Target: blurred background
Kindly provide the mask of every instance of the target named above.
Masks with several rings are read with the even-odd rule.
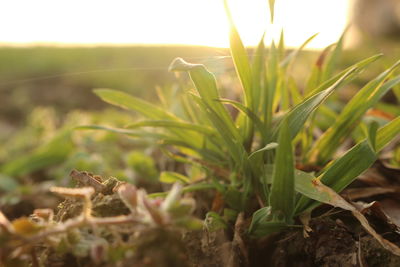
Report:
[[[92,88],[105,87],[129,91],[144,97],[157,86],[167,86],[174,81],[174,76],[165,71],[174,57],[182,57],[188,61],[210,64],[214,71],[223,73],[230,65],[230,59],[223,57],[228,55],[228,27],[224,12],[223,1],[207,0],[158,0],[136,1],[117,0],[113,1],[45,0],[34,1],[20,0],[5,0],[0,3],[1,14],[0,19],[0,119],[16,125],[37,105],[53,106],[63,112],[76,108],[91,109],[102,105],[91,93]],[[400,24],[400,2],[395,0],[276,0],[275,21],[271,25],[267,0],[253,0],[249,1],[229,0],[230,7],[245,45],[255,46],[264,32],[267,45],[273,39],[277,40],[284,28],[286,46],[297,47],[315,33],[320,33],[306,48],[314,50],[320,50],[337,41],[345,29],[349,26],[345,47],[356,52],[362,43],[362,50],[357,54],[363,54],[365,49],[370,49],[369,53],[383,52],[394,56],[399,54]]]
[[[176,57],[181,57],[190,62],[204,64],[215,74],[222,89],[236,86],[231,74],[233,70],[228,48],[228,26],[222,1],[210,0],[87,0],[83,1],[77,0],[1,0],[0,6],[0,206],[11,217],[26,213],[22,208],[15,214],[6,208],[21,203],[20,207],[28,209],[40,202],[44,203],[35,192],[46,191],[56,178],[62,184],[68,183],[67,175],[72,168],[107,174],[111,174],[127,180],[143,176],[157,178],[157,169],[147,150],[139,152],[134,149],[144,147],[144,143],[136,143],[123,137],[101,132],[70,132],[75,125],[97,124],[123,127],[132,121],[133,114],[120,112],[99,100],[92,92],[93,88],[111,88],[126,91],[146,99],[153,99],[162,92],[163,97],[173,99],[180,87],[181,80],[167,71],[169,63]],[[357,61],[377,53],[385,53],[383,64],[373,65],[377,69],[365,73],[364,79],[381,71],[400,57],[400,0],[276,0],[275,23],[271,24],[267,0],[228,0],[235,21],[245,44],[251,50],[259,41],[264,32],[267,46],[274,40],[278,40],[283,28],[286,45],[290,48],[298,47],[313,34],[319,33],[300,57],[293,74],[300,81],[308,75],[313,63],[324,48],[337,41],[347,28],[345,51],[338,62],[341,69]],[[43,182],[40,187],[30,187],[39,181]],[[52,206],[47,197],[45,205]]]

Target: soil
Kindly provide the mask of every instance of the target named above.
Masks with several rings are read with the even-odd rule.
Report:
[[[289,231],[260,240],[246,240],[247,258],[243,252],[229,239],[229,234],[221,231],[212,233],[200,232],[187,234],[184,240],[189,258],[189,266],[202,267],[218,267],[222,266],[247,267],[262,267],[266,266],[287,267],[311,267],[315,266],[336,267],[390,267],[400,266],[400,257],[394,255],[383,248],[375,239],[359,229],[351,230],[339,219],[335,220],[328,218],[315,219],[310,222],[310,227],[314,230],[309,233],[309,237],[305,238],[302,230]]]

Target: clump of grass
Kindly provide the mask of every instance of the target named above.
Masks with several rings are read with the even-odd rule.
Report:
[[[163,171],[158,177],[161,182],[174,185],[169,193],[162,192],[149,195],[128,184],[121,185],[114,179],[103,182],[86,173],[72,173],[83,187],[75,189],[53,188],[54,192],[80,201],[64,202],[55,220],[51,211],[37,211],[35,220],[20,219],[10,223],[0,212],[0,224],[6,244],[22,248],[36,258],[31,242],[43,240],[53,244],[47,245],[96,262],[106,259],[105,252],[113,246],[99,228],[104,225],[131,224],[129,229],[120,228],[109,232],[119,235],[178,227],[191,228],[199,224],[190,215],[194,204],[188,200],[179,200],[179,194],[199,190],[213,190],[223,197],[219,207],[207,213],[204,224],[207,229],[221,229],[230,224],[241,225],[249,218],[251,222],[245,233],[254,237],[262,237],[294,226],[296,216],[305,217],[322,202],[351,211],[369,233],[385,247],[400,256],[400,249],[377,234],[360,212],[337,194],[371,166],[377,159],[381,150],[399,134],[400,116],[389,120],[370,120],[364,116],[389,90],[400,83],[400,76],[394,74],[400,60],[363,86],[341,111],[334,110],[329,102],[338,90],[347,86],[365,69],[383,55],[375,55],[356,63],[343,70],[335,72],[335,66],[342,49],[343,37],[335,44],[324,50],[310,70],[310,78],[301,86],[294,81],[291,71],[298,54],[315,36],[310,37],[298,50],[288,52],[282,35],[278,43],[266,47],[262,38],[252,57],[248,55],[226,4],[227,17],[230,23],[230,51],[242,90],[238,98],[228,99],[221,97],[216,78],[204,65],[189,63],[179,57],[171,63],[170,71],[188,73],[194,88],[183,92],[169,109],[116,90],[96,89],[95,93],[106,102],[142,114],[144,120],[134,122],[125,128],[114,128],[95,125],[78,127],[82,129],[101,129],[134,137],[151,139],[170,157],[184,164],[186,172]],[[154,170],[151,160],[140,161],[138,166],[134,153],[127,160],[139,170]],[[119,251],[109,255],[129,255],[136,242],[130,239],[133,243],[117,245]],[[78,243],[86,250],[73,250]],[[166,98],[159,95],[164,105]],[[151,178],[158,174],[152,171]]]
[[[184,114],[175,114],[152,103],[147,102],[122,92],[108,89],[96,89],[95,93],[106,102],[141,113],[146,119],[132,124],[125,129],[108,129],[98,126],[89,126],[85,128],[105,129],[130,135],[137,135],[137,128],[151,129],[162,128],[162,130],[150,133],[162,148],[173,148],[172,156],[177,160],[190,164],[201,165],[206,181],[201,183],[180,174],[170,175],[168,180],[182,182],[187,190],[213,188],[223,195],[228,208],[237,212],[246,211],[254,207],[252,199],[259,199],[259,210],[255,211],[249,233],[256,236],[263,236],[293,225],[294,217],[310,211],[318,205],[318,201],[328,203],[333,197],[326,191],[317,189],[316,184],[322,183],[339,193],[373,164],[384,147],[397,136],[400,125],[400,118],[382,122],[363,120],[363,116],[392,88],[400,82],[400,76],[392,75],[399,65],[399,61],[362,87],[340,112],[333,111],[326,100],[337,91],[351,83],[362,71],[383,55],[376,55],[365,59],[337,73],[333,71],[343,46],[343,37],[335,44],[323,51],[311,70],[310,77],[303,86],[296,85],[290,72],[298,54],[314,36],[309,39],[297,50],[287,53],[282,35],[277,46],[273,41],[267,50],[262,38],[251,59],[243,44],[226,5],[230,29],[230,49],[234,65],[243,90],[239,100],[221,98],[215,77],[204,65],[188,63],[179,57],[171,64],[170,71],[188,73],[195,88],[184,93],[179,100]],[[344,143],[352,134],[356,134],[359,141],[345,151],[340,157],[336,156]],[[233,118],[226,106],[231,106],[239,111],[239,115]],[[315,172],[307,173],[295,166],[301,166],[305,169],[313,168]],[[325,121],[332,121],[331,125],[323,127]],[[315,131],[324,131],[316,136]],[[328,56],[328,49],[333,50]]]

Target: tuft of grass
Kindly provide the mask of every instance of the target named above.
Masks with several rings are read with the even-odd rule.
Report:
[[[273,42],[267,49],[262,38],[252,57],[248,53],[235,26],[226,0],[225,6],[230,28],[230,48],[233,64],[242,89],[241,93],[235,100],[221,97],[216,78],[204,65],[188,63],[181,58],[175,59],[170,66],[170,71],[188,73],[194,87],[193,91],[185,91],[175,105],[182,106],[183,113],[175,113],[122,92],[108,89],[95,89],[95,93],[106,102],[140,113],[144,120],[133,123],[125,129],[108,129],[135,136],[138,128],[145,129],[165,151],[189,164],[200,164],[203,169],[206,187],[201,186],[197,189],[214,188],[222,195],[228,208],[240,212],[254,207],[253,199],[259,199],[259,210],[252,210],[253,217],[249,232],[257,237],[291,226],[294,217],[318,206],[318,201],[326,202],[327,195],[316,190],[314,181],[318,180],[338,192],[342,190],[373,164],[381,150],[400,133],[399,117],[379,123],[366,124],[363,119],[367,111],[376,105],[383,95],[400,84],[400,76],[393,75],[400,62],[396,63],[365,85],[339,112],[332,110],[333,96],[339,90],[347,86],[363,71],[383,55],[377,55],[367,58],[339,71],[335,69],[343,48],[344,33],[339,41],[323,50],[313,66],[309,66],[311,76],[302,86],[294,81],[291,71],[299,53],[315,36],[311,36],[300,48],[289,53],[285,48],[283,32],[278,45]],[[187,188],[197,184],[189,177],[174,173],[164,173],[160,179],[165,182],[177,181],[185,183]],[[355,135],[353,146],[346,148],[346,152],[340,157],[336,156],[344,141]],[[321,170],[316,173],[306,173],[295,167],[297,162],[307,166],[316,166]],[[237,110],[239,115],[233,116],[229,106]],[[332,125],[324,128],[326,121],[333,121]],[[314,135],[315,130],[323,131],[322,135]],[[274,6],[274,1],[269,1],[270,5]],[[151,130],[158,129],[155,134]],[[100,126],[87,126],[93,128]]]

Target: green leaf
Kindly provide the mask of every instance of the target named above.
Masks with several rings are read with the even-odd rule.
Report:
[[[376,140],[376,149],[378,152],[382,150],[385,146],[395,138],[400,135],[400,115],[393,120],[382,127],[378,130]]]
[[[265,52],[264,37],[264,33],[259,43],[253,56],[253,62],[251,68],[252,68],[253,80],[253,84],[254,88],[253,93],[253,104],[252,111],[256,113],[257,112],[259,111],[259,107],[261,102],[261,93],[265,85]]]
[[[203,190],[211,190],[216,189],[216,186],[212,184],[208,183],[197,183],[199,184],[194,184],[186,186],[182,188],[182,192],[183,194],[186,193]],[[150,198],[164,197],[167,196],[168,192],[156,192],[158,193],[153,193],[148,195],[149,199]]]
[[[399,61],[389,69],[371,81],[356,94],[345,107],[334,123],[317,141],[307,155],[307,157],[313,162],[315,161],[321,164],[326,163],[332,156],[345,137],[349,135],[369,108],[370,108],[385,94],[395,85],[400,82],[400,76],[385,83],[384,82],[394,69],[400,65],[400,61]]]
[[[206,217],[204,221],[204,226],[207,230],[209,232],[214,232],[223,229],[227,229],[228,225],[225,221],[218,213],[211,211],[206,214]]]
[[[349,82],[367,67],[367,66],[383,56],[383,54],[378,54],[363,60],[347,68],[328,80],[319,85],[318,87],[313,89],[312,87],[308,88],[307,92],[310,92],[306,95],[308,96],[313,95],[331,86],[346,73],[352,69],[356,68],[358,70],[352,74],[354,75],[347,76],[349,77],[343,82],[347,83]],[[315,84],[316,85],[320,83],[319,79]]]
[[[249,229],[249,234],[252,236],[257,237],[261,237],[277,232],[281,231],[288,227],[288,226],[285,222],[277,220],[274,220],[271,209],[272,208],[268,206],[260,209],[253,213],[252,221],[250,226]]]
[[[220,99],[219,101],[223,103],[229,104],[231,105],[244,114],[251,120],[256,127],[258,131],[259,131],[261,135],[263,140],[266,140],[267,138],[267,132],[264,128],[263,122],[261,120],[258,116],[249,109],[243,105],[239,102],[233,100],[225,99]]]
[[[186,184],[190,182],[190,179],[187,177],[181,174],[174,172],[165,171],[160,174],[160,179],[159,177],[160,182],[171,184],[175,183],[176,182],[180,182],[184,184]]]
[[[0,174],[0,191],[11,192],[17,190],[18,190],[18,186],[20,186],[17,180],[14,178],[6,175]]]
[[[317,33],[310,37],[298,48],[292,51],[280,64],[280,66],[284,68],[287,67],[290,69],[291,66],[297,57],[298,55],[307,45],[309,43],[319,34]]]
[[[253,76],[249,58],[247,52],[245,48],[238,32],[233,21],[228,5],[227,0],[225,0],[224,3],[226,12],[230,27],[230,33],[229,37],[230,43],[230,50],[236,71],[240,81],[243,88],[244,94],[245,106],[251,110],[255,112],[256,104],[254,104],[255,98],[255,94],[253,84]],[[246,118],[242,121],[243,125],[244,140],[246,148],[250,148],[252,143],[253,135],[253,126],[250,120]]]
[[[307,95],[319,85],[321,84],[322,75],[323,71],[323,67],[325,62],[325,60],[330,50],[333,45],[329,45],[320,53],[314,65],[313,66],[310,76],[307,81],[305,90],[304,94]]]
[[[232,57],[234,62],[235,68],[244,90],[245,94],[246,106],[252,108],[253,93],[252,86],[252,71],[250,66],[250,62],[245,48],[238,32],[234,23],[226,0],[224,0],[225,8],[229,23],[230,27],[230,49]]]
[[[168,136],[162,134],[146,132],[142,132],[126,129],[116,128],[104,126],[96,125],[81,125],[83,126],[78,126],[73,129],[76,130],[102,130],[114,133],[128,135],[126,136],[145,138],[150,138],[161,139],[168,138]]]
[[[373,121],[370,125],[368,129],[368,135],[367,137],[371,147],[374,149],[375,152],[376,148],[376,140],[377,132],[379,125],[376,121]]]
[[[291,142],[291,136],[287,120],[285,118],[280,128],[278,140],[278,148],[277,148],[274,166],[273,178],[270,196],[271,213],[276,213],[283,217],[287,223],[291,223],[294,206],[294,165],[293,150]]]
[[[276,149],[274,148],[278,147],[278,143],[273,142],[268,144],[262,148],[255,151],[249,155],[249,159],[250,159],[255,156],[269,150]]]
[[[321,92],[316,94],[309,97],[299,104],[293,108],[288,112],[285,117],[287,118],[289,126],[292,140],[303,127],[304,124],[313,111],[319,107],[334,91],[342,86],[347,77],[348,77],[357,70],[354,68],[348,71],[338,80],[330,87]],[[276,129],[273,135],[273,140],[275,140],[277,135],[277,131]]]
[[[381,150],[392,140],[399,135],[400,123],[400,117],[398,117],[379,129],[376,135],[376,151],[372,148],[367,140],[361,142],[348,151],[340,158],[332,162],[322,173],[318,178],[320,180],[326,185],[330,187],[337,192],[339,192],[345,188],[374,163],[377,158],[377,153]],[[296,214],[300,213],[313,208],[317,206],[318,204],[311,201],[306,197],[302,196],[296,206]]]
[[[176,116],[172,114],[157,106],[143,100],[132,96],[124,92],[108,89],[95,89],[94,92],[97,95],[104,101],[113,105],[118,106],[125,109],[132,110],[136,111],[147,117],[151,119],[159,119],[180,120]]]
[[[58,164],[62,162],[66,159],[73,149],[73,145],[71,139],[71,131],[63,131],[56,136],[47,143],[41,146],[36,149],[31,153],[23,155],[15,159],[8,162],[1,166],[0,173],[9,176],[15,177],[19,177],[47,167],[52,166]]]
[[[219,96],[214,75],[207,70],[203,65],[197,64],[191,64],[184,61],[184,59],[176,58],[170,67],[170,71],[188,71],[193,82],[200,96],[193,98],[207,116],[208,120],[212,122],[213,125],[218,132],[230,153],[230,155],[234,160],[239,168],[243,163],[243,156],[246,152],[243,146],[243,139],[228,112],[222,103],[218,101]]]
[[[240,135],[235,126],[232,119],[224,106],[220,102],[216,101],[219,97],[219,95],[214,75],[207,70],[204,65],[198,64],[192,64],[185,62],[182,58],[177,58],[170,64],[170,71],[185,71],[189,72],[191,78],[196,87],[197,91],[204,102],[208,108],[213,110],[220,118],[223,122],[229,129],[232,135],[239,139],[240,139]]]
[[[243,192],[241,192],[238,190],[232,187],[228,187],[228,188],[224,193],[224,199],[227,204],[233,209],[237,210],[238,211],[242,211],[244,208],[242,200],[243,198]]]
[[[178,121],[160,120],[145,120],[147,121],[142,121],[127,125],[126,128],[130,128],[130,129],[134,128],[147,127],[153,127],[172,128],[183,129],[197,132],[206,135],[214,135],[216,134],[215,130],[209,127],[191,123]]]
[[[274,21],[274,14],[275,4],[275,0],[269,0],[269,7],[270,11],[271,23],[275,22]]]
[[[325,184],[337,192],[339,192],[347,186],[374,163],[377,158],[375,153],[366,140],[356,145],[343,156],[331,163],[328,167],[318,178]],[[301,197],[296,206],[296,213],[300,213],[308,209],[313,208],[317,205],[305,197]]]
[[[343,48],[343,43],[345,35],[347,31],[347,29],[345,29],[345,30],[340,38],[337,43],[334,50],[332,52],[328,59],[322,74],[322,81],[326,80],[331,76],[336,65],[340,58]]]

